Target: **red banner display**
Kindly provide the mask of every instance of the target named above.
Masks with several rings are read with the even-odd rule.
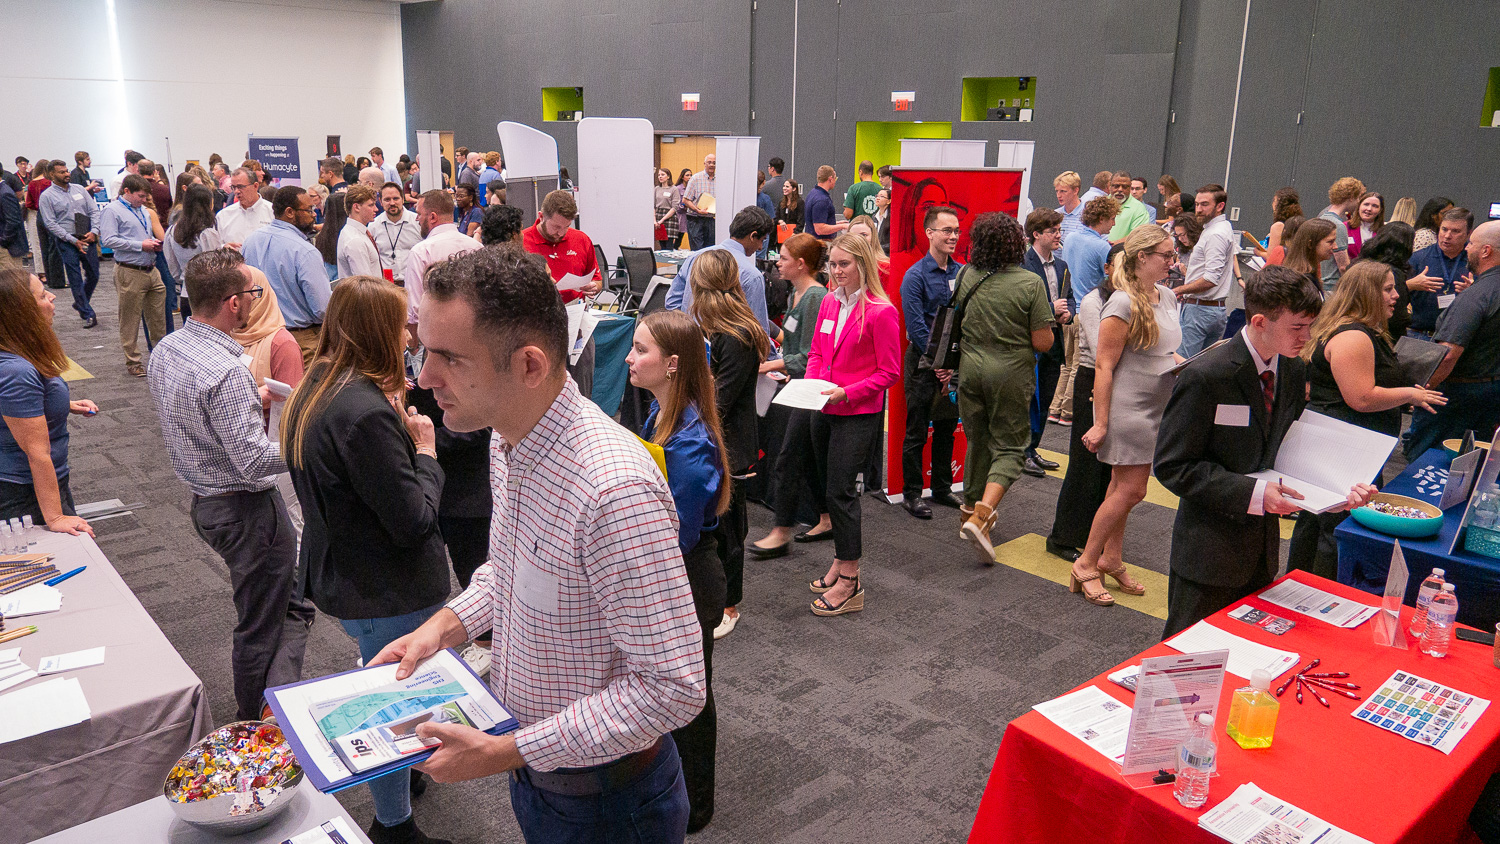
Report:
[[[909,342],[905,329],[900,287],[906,272],[927,253],[929,246],[922,220],[928,209],[935,206],[946,205],[956,210],[962,231],[955,257],[961,263],[967,262],[969,251],[969,230],[974,218],[982,213],[1001,211],[1013,215],[1018,213],[1023,172],[1018,170],[993,169],[930,169],[897,167],[892,172],[890,281],[887,294],[900,311],[903,323],[901,337],[903,355]],[[906,407],[903,382],[899,381],[888,393],[886,491],[891,501],[900,500],[902,487],[901,453],[906,421]],[[955,486],[962,481],[966,442],[961,423],[955,436],[953,461]],[[924,451],[924,489],[929,488],[931,435]]]

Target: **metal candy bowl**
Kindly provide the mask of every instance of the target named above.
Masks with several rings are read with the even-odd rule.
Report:
[[[305,776],[279,726],[259,721],[238,721],[217,728],[195,744],[174,765],[163,786],[163,793],[175,814],[189,824],[219,834],[237,834],[260,828],[275,819],[289,804]]]

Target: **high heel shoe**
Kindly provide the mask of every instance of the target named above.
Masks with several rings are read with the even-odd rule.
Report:
[[[816,599],[811,605],[812,612],[816,615],[826,617],[861,611],[864,604],[864,591],[860,585],[858,575],[852,577],[840,574],[839,579],[853,581],[855,591],[842,602],[836,606],[831,604],[826,600],[826,596]]]
[[[1136,596],[1143,596],[1146,591],[1145,586],[1131,578],[1127,571],[1125,564],[1122,561],[1117,569],[1106,569],[1101,566],[1098,570],[1102,574],[1110,576],[1116,583],[1118,589],[1126,594]]]
[[[836,584],[838,575],[835,575],[835,580],[831,582],[826,580],[826,574],[824,576],[809,583],[810,591],[816,594],[821,594],[826,592],[833,588]]]
[[[990,537],[990,533],[996,523],[997,517],[995,511],[988,505],[981,501],[975,503],[973,513],[960,527],[960,538],[967,540],[977,550],[984,565],[992,567],[995,563],[994,550]]]
[[[1070,569],[1070,577],[1069,586],[1070,592],[1082,594],[1085,600],[1099,606],[1113,606],[1115,602],[1112,595],[1103,586],[1100,573],[1097,569],[1092,575],[1080,577],[1076,561]],[[1086,589],[1086,584],[1099,581],[1100,593],[1092,593]]]

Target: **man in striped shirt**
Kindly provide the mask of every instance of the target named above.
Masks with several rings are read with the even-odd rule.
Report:
[[[443,740],[442,748],[420,767],[439,781],[465,780],[510,771],[511,804],[527,841],[600,841],[613,840],[684,841],[689,809],[680,761],[669,731],[688,723],[704,706],[706,687],[700,632],[678,544],[678,520],[667,483],[640,442],[581,395],[566,371],[566,316],[558,293],[541,261],[510,243],[472,252],[430,269],[420,310],[420,334],[428,354],[418,383],[432,391],[449,428],[462,431],[493,427],[491,480],[494,504],[489,560],[476,571],[469,587],[415,632],[390,644],[371,664],[400,661],[399,680],[430,654],[493,630],[491,689],[523,726],[514,734],[496,737],[459,725],[426,723],[417,732]]]

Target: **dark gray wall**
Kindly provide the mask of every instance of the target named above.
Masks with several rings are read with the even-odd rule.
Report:
[[[1043,4],[987,0],[803,0],[797,17],[795,177],[805,182],[820,164],[831,163],[853,178],[855,123],[865,120],[952,120],[955,138],[1036,140],[1032,200],[1050,203],[1053,174],[1123,168],[1150,177],[1172,172],[1186,190],[1224,180],[1247,0],[1104,0]],[[1491,0],[1450,0],[1417,8],[1400,0],[1252,0],[1229,180],[1231,204],[1241,208],[1241,226],[1262,233],[1270,223],[1269,200],[1276,187],[1295,184],[1314,213],[1335,177],[1354,174],[1389,198],[1445,193],[1482,213],[1500,197],[1500,130],[1479,128],[1488,67],[1500,65]],[[494,145],[496,121],[514,119],[554,133],[564,165],[574,162],[576,141],[572,124],[539,122],[541,86],[584,85],[586,115],[646,117],[661,131],[717,131],[760,135],[762,156],[792,159],[793,0],[706,0],[692,5],[655,0],[558,0],[545,6],[484,0],[437,0],[402,6],[409,128],[454,129],[460,144]],[[962,77],[1020,75],[1038,77],[1037,119],[1030,123],[959,123]],[[893,89],[918,92],[913,112],[894,114],[888,97]],[[704,95],[698,113],[682,112],[679,95],[694,90]]]

